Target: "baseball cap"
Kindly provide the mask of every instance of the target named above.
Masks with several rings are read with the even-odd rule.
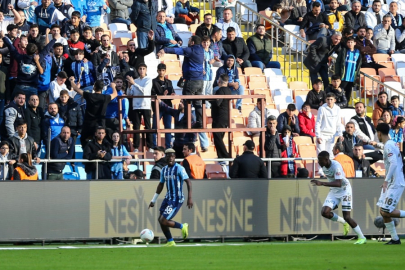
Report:
[[[165,154],[174,153],[176,153],[174,149],[170,148],[169,148],[165,150]]]
[[[251,140],[247,140],[243,145],[247,147],[248,150],[254,150],[255,148],[255,143]]]

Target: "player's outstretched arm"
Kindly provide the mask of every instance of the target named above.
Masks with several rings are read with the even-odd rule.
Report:
[[[162,191],[164,187],[164,183],[160,182],[157,187],[157,188],[156,192],[149,205],[148,209],[152,207],[154,207],[155,204],[158,197]]]
[[[340,179],[336,180],[332,182],[324,182],[317,180],[313,179],[312,181],[311,179],[311,184],[314,186],[319,186],[336,187],[341,187],[342,183],[342,180]]]
[[[188,192],[188,194],[187,205],[190,210],[193,206],[192,195],[192,185],[190,179],[186,179],[185,181],[187,186]]]

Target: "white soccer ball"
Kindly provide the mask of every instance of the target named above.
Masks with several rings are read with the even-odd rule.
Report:
[[[154,237],[154,234],[152,230],[148,229],[143,229],[145,230],[142,230],[140,234],[140,238],[144,243],[148,243],[152,241],[153,241]]]

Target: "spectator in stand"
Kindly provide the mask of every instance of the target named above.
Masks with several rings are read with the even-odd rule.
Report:
[[[72,13],[74,12],[75,8],[70,4],[65,3],[63,0],[53,0],[53,3],[56,9],[60,11],[66,18],[71,19]]]
[[[94,132],[96,127],[101,124],[105,127],[105,118],[107,106],[109,102],[117,96],[116,86],[115,83],[111,83],[110,86],[114,92],[110,95],[103,95],[102,92],[104,85],[103,81],[97,80],[94,85],[93,88],[94,93],[85,92],[78,87],[74,82],[75,78],[70,76],[69,80],[72,86],[73,90],[83,97],[86,102],[86,108],[84,116],[83,124],[86,128],[82,130],[81,139],[81,143],[83,148],[87,143],[87,141],[91,135],[92,132]]]
[[[141,123],[141,118],[143,117],[145,129],[151,129],[151,98],[144,98],[141,96],[150,96],[152,88],[152,79],[147,76],[147,66],[144,64],[140,64],[137,70],[140,77],[134,80],[131,76],[127,76],[127,80],[129,89],[127,92],[127,96],[138,96],[141,98],[133,98],[133,109],[132,114],[128,116],[133,124],[134,130],[139,130]],[[152,133],[146,133],[146,145],[151,152],[153,147],[152,137]],[[140,145],[140,134],[136,132],[133,144],[136,152]]]
[[[362,61],[361,68],[374,68],[377,73],[379,68],[384,68],[385,66],[378,64],[373,60],[373,56],[376,52],[377,50],[373,44],[370,40],[366,39],[366,35],[367,31],[366,27],[359,27],[357,32],[357,36],[355,39],[356,44],[354,48],[359,49],[362,57]]]
[[[211,113],[213,122],[212,123],[212,127],[215,131],[215,128],[228,128],[229,106],[229,100],[221,99],[211,100],[212,109]],[[218,158],[229,158],[229,154],[227,150],[223,141],[224,132],[213,132],[214,144],[217,152]],[[218,82],[219,89],[215,93],[215,95],[232,95],[231,89],[228,87],[229,83],[229,78],[227,74],[222,74],[218,76],[217,73],[218,78]]]
[[[106,5],[106,1],[104,0],[98,0],[94,1],[89,1],[87,2],[86,17],[86,23],[91,27],[94,29],[98,27],[100,28],[102,15],[106,14],[110,14],[110,8]]]
[[[174,14],[175,10],[173,5],[173,1],[159,0],[156,1],[154,1],[154,3],[155,5],[157,1],[157,8],[158,9],[154,10],[153,18],[155,18],[157,14],[157,11],[165,11],[166,17],[166,21],[172,24],[174,23],[174,18],[175,18]]]
[[[402,23],[395,31],[396,41],[396,49],[401,53],[405,53],[405,19],[404,20],[403,18]]]
[[[11,155],[9,151],[10,147],[9,142],[7,141],[2,141],[0,144],[0,160],[5,162],[0,163],[0,180],[10,180],[11,177],[13,173],[13,166],[16,162],[15,160],[16,158],[12,156]]]
[[[405,113],[403,107],[399,105],[400,103],[399,96],[397,95],[393,95],[395,96],[391,96],[391,105],[389,106],[389,110],[391,111],[394,118],[397,116],[405,116]]]
[[[354,166],[355,176],[356,178],[360,178],[367,177],[365,178],[371,177],[375,174],[375,170],[370,167],[370,162],[364,158],[363,146],[360,142],[354,146],[353,151],[353,155],[352,157]]]
[[[387,109],[384,109],[380,119],[385,123],[389,125],[391,127],[393,124],[393,119],[391,111]]]
[[[127,43],[127,47],[129,59],[129,63],[128,61],[129,66],[133,67],[136,72],[136,66],[137,68],[140,64],[145,62],[144,59],[145,56],[151,53],[155,50],[155,46],[153,40],[154,36],[154,32],[150,29],[147,34],[148,40],[148,46],[144,49],[139,47],[137,48],[134,40],[129,40]],[[139,75],[135,72],[136,76],[132,78],[136,79]]]
[[[7,99],[7,103],[10,99],[11,89],[15,89],[13,88],[15,87],[7,89],[6,84],[8,70],[7,66],[3,63],[3,57],[1,53],[0,56],[0,127],[3,120],[3,114],[6,101]]]
[[[343,140],[342,142],[339,138],[338,142],[342,143],[343,149],[343,153],[351,157],[353,156],[353,149],[356,144],[364,142],[363,141],[356,133],[355,124],[352,122],[347,122],[345,126],[345,130],[343,133]]]
[[[111,10],[110,13],[110,17],[111,23],[123,23],[127,24],[128,28],[131,23],[131,19],[130,18],[128,9],[133,5],[134,1],[132,0],[108,0],[109,6]]]
[[[72,14],[70,21],[66,22],[63,27],[62,32],[63,37],[68,38],[70,38],[71,31],[75,29],[76,30],[77,30],[81,38],[83,36],[84,28],[88,26],[88,24],[87,23],[82,21],[80,17],[80,12],[78,11],[74,11]]]
[[[219,77],[223,74],[227,74],[229,79],[229,81],[227,87],[231,90],[231,94],[234,95],[244,95],[244,87],[240,82],[239,77],[238,70],[235,65],[235,59],[233,55],[229,55],[225,61],[225,65],[224,65],[217,70],[215,80],[213,85],[214,89],[214,93],[218,87],[218,83]],[[236,107],[241,113],[242,107],[242,99],[238,99],[236,103]]]
[[[342,80],[340,86],[344,89],[344,93],[346,97],[347,102],[350,102],[353,87],[361,66],[362,58],[359,50],[355,48],[355,41],[353,37],[349,37],[346,42],[347,47],[343,46],[342,49],[338,55],[336,62],[335,68],[335,72]]]
[[[164,11],[159,11],[157,15],[157,25],[155,34],[156,50],[158,52],[163,49],[165,48],[169,48],[182,46],[183,42],[180,37],[175,31],[170,23],[166,22],[166,15]]]
[[[398,3],[393,1],[389,5],[389,11],[387,14],[391,16],[392,20],[391,27],[394,29],[396,29],[402,25],[404,19],[403,15],[399,14],[398,11]]]
[[[2,2],[2,6],[4,6],[4,12],[5,13],[1,12],[1,17],[0,24],[1,22],[0,31],[1,31],[5,32],[9,25],[13,24],[17,24],[21,19],[19,12],[14,8],[17,6],[17,5],[11,1],[4,1],[6,2]],[[10,18],[14,17],[14,19],[10,20],[4,20],[5,16],[7,16]],[[6,3],[9,2],[8,4]]]
[[[282,148],[279,134],[276,128],[277,124],[277,120],[275,116],[271,115],[271,116],[267,118],[266,122],[265,143],[264,147],[265,153],[265,158],[281,158],[281,154]],[[271,178],[276,178],[280,176],[281,170],[281,161],[271,161]]]
[[[83,50],[83,52],[85,48],[85,44],[79,40],[80,36],[78,31],[74,28],[71,32],[70,38],[68,41],[69,52],[69,56],[67,60],[64,65],[64,69],[70,77],[71,76],[73,75],[72,64],[75,60],[75,54],[76,56],[78,50]]]
[[[137,36],[138,44],[139,48],[147,48],[148,42],[148,33],[152,28],[152,11],[149,7],[149,1],[141,0],[136,0],[131,7],[132,11],[130,15],[131,20],[133,24],[137,27]]]
[[[104,127],[97,127],[94,139],[88,142],[84,148],[83,153],[83,158],[90,160],[99,160],[108,161],[112,159],[111,145],[105,138],[106,132]],[[96,172],[97,168],[95,163],[85,163],[85,170],[87,174],[87,179],[111,179],[111,163],[107,162],[98,162],[98,177]]]
[[[298,119],[299,126],[300,130],[300,136],[308,136],[314,138],[315,136],[315,117],[311,112],[311,108],[309,103],[305,102],[302,106],[302,112],[299,112]]]
[[[50,83],[50,86],[48,91],[49,103],[55,103],[55,101],[59,98],[61,90],[68,90],[65,84],[66,80],[68,76],[67,76],[66,72],[62,71],[60,72],[59,72],[55,80]]]
[[[275,23],[281,26],[284,26],[284,22],[283,24],[281,14],[283,9],[281,4],[275,4],[274,6],[273,4],[272,10],[273,12],[271,14],[270,20]]]
[[[212,95],[213,93],[213,82],[212,84],[213,77],[212,72],[213,72],[212,68],[212,64],[216,62],[214,53],[212,49],[210,49],[210,36],[206,36],[202,38],[202,46],[204,49],[204,68],[203,75],[204,73],[203,81],[204,79],[203,94],[206,95]],[[208,109],[209,107],[210,109],[210,104],[207,100],[205,103]]]
[[[41,146],[41,137],[42,133],[41,130],[41,126],[42,120],[44,116],[44,112],[42,107],[39,107],[39,97],[36,95],[31,95],[26,108],[24,112],[26,123],[27,121],[27,134],[34,139],[35,145],[35,146],[39,153]]]
[[[194,143],[190,142],[189,143],[183,145],[183,153],[184,159],[181,163],[190,179],[202,179],[207,178],[206,173],[206,165],[205,163],[199,155],[197,155],[196,149]]]
[[[232,14],[236,14],[235,5],[236,5],[236,1],[232,0],[215,0],[215,13],[217,18],[217,22],[219,22],[221,20],[225,20],[225,17],[228,21],[232,19],[233,22],[235,22],[235,20],[232,16]],[[231,17],[228,20],[229,15],[230,12]],[[226,12],[224,11],[230,11],[228,12],[224,13]],[[260,9],[256,10],[259,11],[259,10]]]
[[[299,136],[300,132],[298,116],[293,113],[297,110],[295,104],[291,103],[287,107],[286,111],[280,114],[277,119],[277,132],[282,133],[284,129],[284,126],[288,125],[293,137]]]
[[[39,28],[39,33],[43,36],[46,32],[46,28],[51,28],[52,25],[56,23],[57,24],[62,24],[67,22],[68,20],[51,2],[51,0],[41,0],[42,4],[36,7],[34,13],[33,22],[34,24],[38,24]]]
[[[222,39],[222,30],[218,28],[217,28],[212,31],[210,49],[212,49],[214,53],[214,57],[215,61],[213,64],[214,67],[219,67],[223,66],[224,60],[220,59],[225,59],[227,55],[226,54],[223,48]]]
[[[339,1],[337,0],[331,0],[329,4],[329,10],[324,13],[328,16],[328,20],[331,26],[331,30],[334,32],[337,31],[342,32],[344,27],[344,19],[342,14],[341,11],[338,10],[339,6]]]
[[[155,163],[151,171],[150,179],[160,179],[162,170],[167,164],[167,162],[165,156],[165,148],[160,146],[156,147],[154,149],[153,155]]]
[[[279,134],[280,136],[281,150],[281,158],[295,158],[299,157],[297,147],[293,138],[291,127],[289,125],[285,125],[282,130],[283,131]],[[283,160],[282,162],[281,160],[280,176],[283,177],[290,178],[294,178],[297,173],[297,169],[295,161],[291,160],[285,161],[287,160]]]
[[[233,13],[236,13],[230,8],[225,8],[223,11],[223,18],[219,20],[218,18],[217,21],[216,26],[221,29],[222,29],[222,40],[225,40],[227,37],[227,30],[229,27],[233,27],[236,34],[236,37],[243,38],[241,31],[238,24],[234,21],[233,17]],[[219,14],[221,13],[217,13],[215,14]]]
[[[257,100],[256,106],[252,112],[250,112],[248,119],[247,127],[250,128],[256,128],[265,127],[265,123],[262,124],[261,105],[261,100],[259,97]],[[270,115],[270,111],[266,108],[264,108],[265,115],[264,116],[264,123],[266,120]],[[260,132],[258,131],[253,131],[255,132],[250,132],[251,135],[255,136],[259,136]]]
[[[332,152],[335,141],[335,137],[339,137],[341,141],[343,140],[341,127],[340,108],[335,104],[336,100],[334,93],[328,93],[326,96],[326,103],[321,106],[318,111],[315,128],[317,152],[319,153],[323,151]],[[322,169],[319,165],[318,171],[321,176],[324,176]]]
[[[226,54],[235,56],[235,63],[236,67],[240,67],[244,69],[246,67],[252,67],[252,63],[248,60],[250,56],[249,49],[246,44],[243,38],[237,37],[236,38],[236,33],[234,28],[232,27],[228,27],[227,30],[227,37],[223,42],[223,47]]]
[[[321,77],[324,85],[329,85],[328,68],[328,61],[329,57],[333,54],[337,54],[341,51],[341,46],[340,42],[342,37],[341,33],[336,32],[330,37],[324,37],[318,38],[315,42],[310,45],[309,50],[307,57],[303,61],[304,65],[309,69],[311,81],[314,84],[318,79],[318,72]]]
[[[325,102],[326,98],[326,94],[322,89],[322,80],[318,79],[313,82],[313,88],[309,93],[308,91],[306,102],[307,103],[310,105],[311,109],[316,109],[318,110]]]
[[[80,13],[83,17],[83,21],[85,21],[86,13],[87,5],[87,1],[85,0],[70,0],[70,3],[74,6],[75,10],[79,11]],[[64,0],[66,1],[68,0]]]
[[[112,163],[111,172],[111,179],[118,180],[122,180],[124,179],[123,174],[123,163],[124,161],[127,165],[129,164],[132,157],[125,147],[121,142],[120,133],[116,131],[112,133],[112,145],[111,149],[112,155],[112,159],[122,159],[122,162],[116,162]]]
[[[178,55],[184,55],[184,61],[182,67],[182,71],[184,83],[182,94],[185,95],[203,95],[204,80],[203,79],[204,49],[201,45],[201,39],[197,36],[193,36],[189,39],[188,48],[166,48],[159,52],[158,56],[162,55],[165,53],[174,53]],[[195,109],[196,119],[197,120],[193,127],[194,128],[202,128],[202,100],[193,100],[192,102]],[[186,108],[185,112],[185,119],[188,119],[188,110]],[[186,104],[190,101],[185,100]]]
[[[369,40],[373,45],[373,42],[374,30],[370,28],[367,28],[366,31],[366,39]]]
[[[376,137],[374,135],[376,132],[373,124],[371,118],[366,115],[365,105],[361,102],[356,102],[355,107],[356,115],[351,118],[350,122],[352,122],[355,126],[355,131],[357,135],[362,137],[364,142],[371,144],[372,141],[375,141]],[[375,148],[370,145],[363,145],[363,148],[366,149],[371,150],[375,150],[373,149]]]
[[[15,88],[18,74],[18,63],[16,59],[12,58],[11,60],[10,58],[9,74],[8,76],[10,89],[14,89]],[[15,39],[13,43],[13,45],[16,49],[19,54],[22,55],[26,54],[26,50],[28,43],[28,39],[26,36],[22,35],[21,37]],[[0,111],[2,111],[1,109],[0,107]]]
[[[59,73],[65,69],[65,65],[66,59],[64,55],[63,54],[63,45],[60,43],[55,43],[53,47],[53,52],[51,72],[51,81],[54,81]]]
[[[200,10],[198,8],[191,6],[189,1],[187,0],[180,0],[176,3],[175,8],[175,16],[181,18],[185,20],[187,25],[194,23],[198,24],[199,20],[199,14]]]
[[[286,23],[284,24],[289,24],[300,25],[307,11],[306,1],[304,0],[284,0],[280,2],[284,10],[290,12],[290,16],[288,20],[284,22]]]
[[[252,36],[247,39],[247,45],[250,54],[249,59],[253,67],[258,67],[264,70],[264,68],[275,68],[280,69],[280,63],[277,61],[270,61],[272,57],[272,42],[266,35],[266,30],[264,24],[259,24],[256,29],[256,34]]]
[[[3,116],[3,121],[1,124],[1,139],[4,140],[13,136],[17,127],[17,121],[20,119],[25,121],[24,107],[26,98],[24,92],[19,90],[14,90],[13,95],[14,93],[14,100],[9,103],[4,109]]]
[[[381,24],[378,24],[374,29],[373,44],[375,45],[377,49],[377,53],[393,54],[395,51],[395,31],[391,26],[391,16],[389,15],[385,15]]]
[[[80,49],[77,49],[75,55],[74,54],[75,61],[72,63],[71,68],[72,69],[76,84],[80,84],[82,89],[86,91],[91,90],[92,90],[95,81],[97,77],[96,75],[96,71],[92,63],[93,62],[91,62],[84,58],[84,51]]]
[[[18,158],[20,154],[26,153],[30,154],[33,159],[38,163],[40,163],[40,159],[37,155],[37,151],[34,140],[32,137],[28,136],[27,131],[27,125],[24,119],[20,119],[16,121],[16,130],[17,130],[13,135],[13,136],[8,139],[10,146],[10,154],[15,157],[15,159],[18,163]]]
[[[88,26],[83,29],[83,34],[79,41],[81,41],[85,44],[84,49],[85,54],[85,58],[89,60],[92,60],[93,54],[94,56],[96,50],[100,45],[98,41],[93,37],[92,28],[89,26]]]
[[[75,154],[75,140],[71,136],[71,131],[68,126],[64,126],[61,130],[60,134],[55,137],[51,142],[50,153],[50,159],[59,159],[70,160],[74,158]],[[63,180],[63,171],[67,162],[53,163],[53,162],[48,164],[47,173],[47,180]]]
[[[367,26],[368,27],[374,29],[377,25],[382,23],[384,15],[387,13],[381,9],[382,7],[382,5],[380,1],[379,0],[375,0],[374,2],[373,0],[372,8],[368,10],[365,14],[365,18]]]
[[[334,147],[333,152],[335,156],[334,160],[335,160],[340,163],[343,169],[344,175],[345,173],[346,178],[354,178],[355,176],[353,159],[349,156],[343,153],[344,149],[344,148],[341,142],[337,142]]]
[[[151,95],[166,96],[175,95],[171,80],[165,78],[166,70],[166,65],[161,63],[157,68],[158,76],[152,80],[152,86]],[[159,111],[159,118],[155,113],[155,101],[152,101],[152,110],[154,115],[153,118],[152,129],[157,129],[157,119],[163,119],[163,124],[165,129],[171,129],[172,117],[170,114]],[[172,137],[171,133],[165,133],[165,148],[171,148]],[[167,105],[167,106],[172,107],[172,102],[169,98],[161,101]],[[153,135],[153,144],[156,149],[157,143],[157,136],[155,132]]]
[[[390,139],[394,141],[397,145],[402,153],[403,149],[403,137],[405,125],[405,118],[401,116],[398,116],[392,120],[392,126],[389,132]]]
[[[214,24],[212,24],[212,14],[210,13],[206,13],[204,16],[204,20],[202,24],[198,26],[196,30],[195,35],[199,36],[201,39],[205,36],[211,37],[217,29],[220,29]]]
[[[346,27],[351,27],[356,33],[358,29],[360,27],[366,27],[367,25],[366,21],[365,16],[361,11],[361,2],[356,0],[352,2],[352,10],[346,13],[344,17],[345,17],[345,23]]]
[[[46,39],[44,35],[43,34],[39,34],[39,26],[36,24],[32,24],[30,27],[28,37],[28,43],[30,43],[35,44],[40,51],[45,47],[45,43]]]
[[[16,8],[22,11],[23,11],[25,18],[26,16],[26,21],[30,23],[30,24],[34,23],[34,13],[35,9],[38,5],[38,3],[37,1],[29,0],[18,0],[20,1],[16,1]]]
[[[342,109],[347,107],[348,106],[348,102],[346,98],[345,91],[342,89],[341,84],[341,80],[339,75],[332,75],[331,79],[331,83],[325,90],[325,94],[329,93],[330,92],[334,93],[336,97],[336,105],[337,105]]]
[[[29,153],[24,153],[19,155],[18,162],[15,167],[11,180],[38,180],[38,173],[36,168],[32,163],[31,157]]]
[[[98,46],[102,45],[101,37],[104,35],[104,29],[100,27],[98,28],[96,28],[94,38],[96,39],[94,40],[98,42]]]
[[[97,53],[93,54],[93,66],[99,69],[103,61],[103,56],[105,56],[109,61],[105,60],[105,65],[108,64],[108,66],[114,67],[114,73],[119,73],[119,58],[115,50],[115,47],[111,45],[110,38],[110,36],[106,34],[103,34],[101,38],[101,46],[96,49]],[[114,81],[111,77],[110,82]],[[117,75],[119,74],[114,74],[114,78]],[[100,76],[97,78],[100,79]],[[105,85],[109,85],[109,83]],[[106,83],[106,81],[103,82]]]
[[[242,155],[235,158],[229,172],[229,177],[233,179],[234,178],[244,178],[248,179],[263,178],[268,178],[267,170],[264,164],[263,160],[254,154],[255,147],[255,143],[251,140],[247,140],[243,145],[243,151]]]
[[[383,91],[378,93],[378,99],[375,104],[372,116],[372,119],[375,127],[377,124],[377,122],[381,117],[384,110],[388,110],[389,109],[391,105],[388,101],[388,94],[385,92]]]
[[[68,126],[70,129],[70,135],[75,143],[78,136],[82,133],[83,123],[83,114],[81,106],[70,97],[67,90],[62,90],[60,93],[60,97],[54,102],[57,104],[60,117],[65,120],[65,126]]]
[[[327,14],[321,12],[321,5],[319,2],[315,2],[312,4],[312,8],[311,12],[306,13],[300,26],[300,34],[302,38],[307,38],[307,40],[315,40],[320,37],[326,37],[328,34],[328,30],[331,26],[329,22]]]
[[[60,134],[62,129],[65,124],[65,120],[60,116],[58,112],[58,108],[57,104],[53,103],[48,104],[48,108],[47,112],[45,112],[41,125],[41,130],[42,134],[41,137],[46,147],[48,146],[48,141],[50,141]]]
[[[68,43],[66,38],[62,37],[61,32],[61,26],[56,24],[55,24],[51,26],[51,29],[47,29],[46,32],[45,39],[45,43],[43,44],[48,44],[49,42],[49,34],[51,34],[52,38],[56,40],[55,43],[61,43],[63,46],[63,54],[67,59],[68,55],[69,49]],[[51,52],[53,52],[52,49]]]

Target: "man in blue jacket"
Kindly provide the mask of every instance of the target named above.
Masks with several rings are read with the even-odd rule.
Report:
[[[42,136],[41,136],[46,149],[48,145],[48,141],[52,141],[56,136],[60,134],[62,129],[65,125],[65,120],[61,117],[60,117],[58,108],[57,104],[53,103],[52,103],[48,105],[48,109],[44,116],[42,120],[41,128]]]
[[[178,47],[182,45],[183,43],[182,39],[180,37],[175,31],[170,23],[166,22],[166,15],[164,11],[159,11],[156,18],[157,20],[157,24],[155,34],[156,51],[158,52],[162,49],[167,47],[171,48],[172,47]]]
[[[294,137],[299,135],[300,134],[299,121],[298,117],[293,112],[297,109],[296,108],[295,104],[291,103],[287,107],[286,111],[278,116],[277,121],[277,131],[282,134],[282,131],[285,125],[287,125],[291,127],[292,134]]]
[[[41,35],[45,35],[47,27],[49,30],[54,23],[59,24],[64,23],[69,20],[52,4],[51,5],[51,0],[42,0],[42,4],[36,7],[34,13],[34,18],[33,20],[34,24],[38,24],[39,28],[39,31]]]
[[[203,76],[204,54],[204,50],[201,44],[201,38],[197,36],[193,36],[189,39],[188,48],[165,48],[158,53],[159,56],[165,53],[170,53],[180,55],[184,55],[184,60],[182,68],[183,78],[185,80],[182,95],[203,95]],[[192,102],[195,109],[196,118],[196,122],[193,126],[193,128],[202,128],[202,100],[193,100]],[[188,111],[186,108],[185,113],[185,119],[188,119]],[[187,105],[187,100],[185,106],[187,109]]]
[[[137,28],[137,34],[138,44],[139,48],[147,48],[148,42],[148,33],[152,28],[152,10],[148,8],[149,0],[136,0],[131,7],[132,11],[130,17],[132,22]]]

